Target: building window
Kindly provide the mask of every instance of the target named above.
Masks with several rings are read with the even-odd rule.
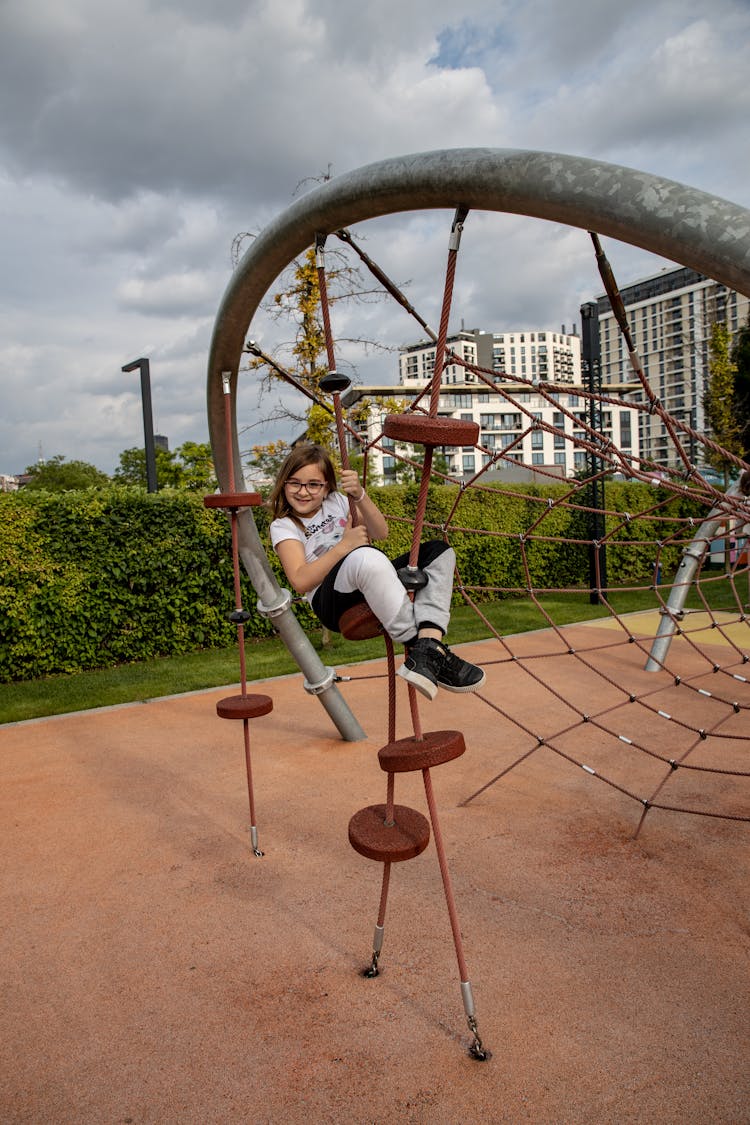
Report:
[[[543,453],[538,452],[534,452],[532,455],[532,465],[540,465],[544,464],[544,457]]]
[[[465,454],[462,459],[463,471],[473,473],[475,468],[475,460],[473,455],[469,456]]]

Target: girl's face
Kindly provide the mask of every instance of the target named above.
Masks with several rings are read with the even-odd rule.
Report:
[[[316,463],[312,463],[298,469],[285,483],[284,488],[286,499],[293,512],[300,517],[308,518],[318,511],[328,491],[322,466]]]

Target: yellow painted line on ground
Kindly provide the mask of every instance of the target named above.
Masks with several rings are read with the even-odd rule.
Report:
[[[738,614],[724,611],[712,615],[703,611],[689,611],[678,625],[694,644],[719,644],[728,645],[732,643],[738,647],[750,649],[750,622],[738,620]],[[622,625],[613,616],[584,623],[589,627],[623,630],[623,625],[633,635],[652,637],[656,636],[662,616],[657,610],[621,615]],[[716,628],[711,627],[712,620],[718,624]]]

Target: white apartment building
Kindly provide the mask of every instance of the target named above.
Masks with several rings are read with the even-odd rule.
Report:
[[[449,476],[466,481],[494,460],[492,471],[503,474],[523,466],[527,471],[564,478],[586,469],[588,452],[580,443],[590,440],[588,402],[582,395],[581,340],[577,334],[542,330],[495,333],[463,330],[448,337],[447,351],[492,374],[492,385],[459,363],[445,365],[438,406],[438,415],[478,423],[480,434],[478,447],[440,448]],[[425,341],[402,348],[399,361],[400,383],[396,386],[351,387],[341,400],[346,407],[364,398],[413,400],[427,385],[434,371],[435,344]],[[600,431],[628,455],[638,456],[638,425],[635,411],[625,402],[602,411]],[[398,455],[420,461],[424,452],[383,438],[369,452],[370,468],[385,482],[395,479],[399,471]],[[362,436],[368,444],[380,434],[387,411],[372,407]],[[535,391],[534,383],[559,384],[559,391]],[[613,396],[625,389],[619,384],[606,389]],[[526,382],[513,382],[510,376]]]
[[[466,362],[502,373],[526,379],[565,383],[581,383],[581,339],[576,333],[566,334],[564,325],[561,333],[545,330],[488,333],[477,330],[462,330],[447,339],[447,350],[454,353]],[[402,386],[417,386],[433,376],[436,344],[423,342],[401,348],[399,360],[399,379]],[[449,363],[443,374],[443,384],[476,383],[476,376],[459,365]]]
[[[709,342],[712,323],[724,321],[730,332],[735,333],[747,319],[750,302],[748,298],[686,267],[678,267],[641,280],[621,289],[634,344],[650,386],[669,414],[700,433],[706,432],[703,402],[709,374]],[[599,326],[600,368],[603,381],[609,382],[625,379],[632,370],[626,346],[606,296],[596,298]],[[640,447],[643,457],[669,468],[678,462],[664,423],[657,415],[644,412],[640,416]],[[639,387],[633,397],[636,402],[646,402],[646,394]],[[690,449],[691,459],[703,462],[700,451]]]

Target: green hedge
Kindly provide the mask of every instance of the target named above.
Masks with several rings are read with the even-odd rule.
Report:
[[[146,494],[132,489],[114,488],[104,491],[53,493],[24,491],[0,499],[0,554],[3,576],[0,585],[0,680],[25,679],[56,672],[69,672],[230,644],[235,633],[223,616],[233,605],[230,534],[227,518],[204,509],[201,498],[185,493]]]
[[[108,490],[59,493],[27,492],[0,495],[0,682],[70,672],[231,644],[237,634],[225,616],[234,607],[230,525],[225,514],[204,508],[202,498],[183,492],[145,493],[115,486]],[[570,493],[566,486],[465,490],[451,519],[450,515],[459,492],[453,486],[430,488],[424,537],[440,536],[449,518],[448,538],[456,550],[459,573],[464,585],[498,587],[486,597],[522,595],[529,583],[536,588],[586,587],[588,580],[588,549],[585,543],[560,543],[588,537],[588,514],[554,503]],[[680,500],[672,502],[664,522],[607,517],[608,530],[620,525],[615,542],[608,549],[609,585],[648,584],[655,559],[653,539],[690,538],[693,530],[673,520],[695,514]],[[409,549],[418,492],[416,484],[378,489],[378,503],[393,522],[387,550],[392,556]],[[607,486],[606,507],[636,513],[658,502],[657,490],[631,484]],[[248,637],[271,635],[273,626],[255,611],[256,597],[247,579],[243,577],[243,605],[253,614],[245,630]],[[268,542],[268,512],[256,508],[256,522],[282,586],[286,582]],[[661,560],[664,575],[678,564],[679,545],[665,547]],[[315,626],[314,617],[304,601],[295,605],[304,628]],[[542,516],[542,522],[521,551],[520,537]],[[469,534],[461,526],[489,534]]]
[[[464,586],[489,587],[486,598],[523,595],[528,588],[554,590],[588,587],[591,516],[585,490],[574,495],[571,486],[559,485],[542,486],[520,485],[464,490],[454,511],[458,490],[454,487],[430,488],[423,538],[446,535],[456,552],[458,573]],[[605,493],[604,508],[614,514],[605,516],[608,585],[619,587],[650,585],[657,556],[665,577],[677,568],[683,546],[692,538],[695,529],[688,521],[701,518],[701,511],[692,501],[643,484],[607,483]],[[418,485],[392,486],[379,491],[378,502],[384,512],[396,521],[387,546],[390,555],[409,548],[411,527],[418,496]],[[650,518],[634,518],[656,507]]]

